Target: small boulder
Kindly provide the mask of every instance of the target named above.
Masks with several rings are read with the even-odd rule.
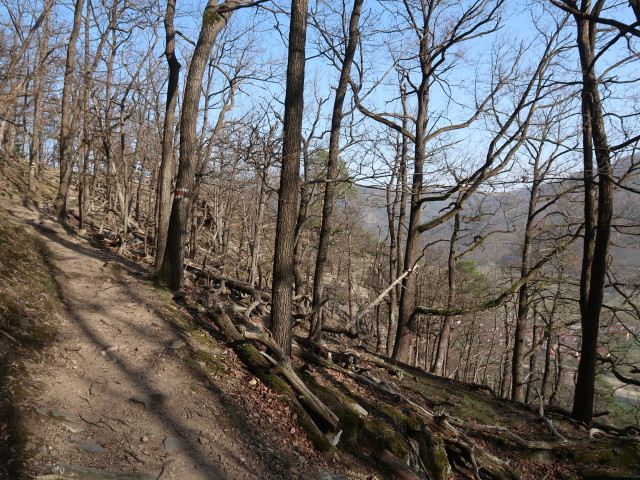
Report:
[[[181,439],[174,437],[167,437],[163,443],[165,452],[169,454],[173,454],[177,452],[182,449],[183,445]]]
[[[92,442],[85,442],[78,444],[79,448],[88,452],[99,453],[101,453],[107,451],[105,448],[99,445]]]

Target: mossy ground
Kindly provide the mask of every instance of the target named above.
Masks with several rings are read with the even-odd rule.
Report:
[[[628,474],[637,474],[640,470],[640,445],[636,443],[618,441],[614,439],[609,439],[605,440],[595,440],[586,445],[579,446],[573,452],[573,457],[578,465],[589,468],[598,467],[610,467],[621,473]]]

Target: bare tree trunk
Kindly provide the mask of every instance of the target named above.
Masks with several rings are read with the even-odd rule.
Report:
[[[166,249],[159,275],[161,280],[175,290],[182,289],[183,282],[184,247],[188,225],[188,219],[191,202],[191,195],[195,181],[195,173],[198,162],[196,156],[198,149],[197,120],[203,76],[212,48],[219,33],[224,27],[232,13],[231,9],[241,3],[233,0],[217,5],[214,0],[209,0],[204,10],[202,26],[190,65],[186,83],[180,125],[180,163],[170,217]]]
[[[59,142],[60,156],[59,160],[60,166],[60,182],[57,196],[55,200],[55,215],[61,219],[65,219],[67,215],[67,207],[68,197],[74,163],[73,146],[75,136],[73,131],[74,117],[71,101],[71,96],[73,85],[73,76],[75,65],[76,44],[80,31],[84,0],[76,0],[74,10],[74,16],[72,29],[68,44],[62,95],[61,120],[61,126]]]
[[[420,39],[419,46],[419,55],[421,74],[421,81],[416,93],[418,106],[415,125],[414,166],[410,199],[409,222],[404,257],[404,270],[408,271],[414,268],[419,256],[419,247],[421,215],[422,211],[423,170],[426,152],[426,132],[428,117],[429,93],[430,77],[432,68],[427,34]],[[403,281],[400,297],[400,307],[396,337],[392,358],[406,362],[410,362],[412,337],[415,329],[414,323],[415,291],[416,287],[415,274],[409,274]]]
[[[431,62],[428,51],[428,37],[424,36],[420,41],[420,65],[422,73],[422,79],[417,91],[418,112],[416,118],[416,123],[414,153],[414,168],[412,181],[408,230],[404,258],[404,271],[412,270],[415,266],[419,257],[420,250],[419,246],[422,206],[423,172],[426,150],[426,132],[428,116],[429,94],[429,79],[431,72]],[[402,285],[398,323],[394,348],[392,357],[406,363],[410,362],[412,339],[415,328],[414,322],[415,292],[416,287],[415,274],[409,274],[404,280]]]
[[[38,56],[39,62],[35,69],[41,73],[36,75],[35,88],[35,94],[33,100],[33,127],[30,144],[29,155],[29,168],[28,187],[30,192],[36,192],[36,172],[38,160],[42,152],[41,136],[42,128],[42,116],[40,112],[41,104],[42,91],[44,84],[44,72],[45,68],[44,64],[48,53],[49,44],[50,11],[48,8],[45,13],[42,35],[38,48]]]
[[[89,87],[89,83],[92,75],[89,58],[90,50],[90,26],[89,15],[91,7],[91,0],[87,1],[85,17],[84,48],[84,76],[81,89],[79,102],[81,106],[81,110],[84,114],[83,123],[82,144],[83,162],[82,169],[79,181],[79,228],[83,229],[86,215],[90,201],[90,189],[89,166],[91,147],[89,123],[89,116],[90,114],[88,105]]]
[[[256,177],[260,182],[260,190],[254,230],[254,236],[252,246],[252,255],[249,284],[253,287],[259,283],[260,275],[259,263],[264,223],[264,215],[268,197],[267,184],[269,166],[271,161],[273,146],[273,138],[275,134],[275,127],[272,126],[269,131],[261,147],[262,164],[258,167],[258,171]]]
[[[558,337],[558,340],[555,358],[554,373],[554,378],[552,391],[549,397],[549,404],[554,406],[557,402],[562,384],[562,379],[564,372],[563,356],[560,342]]]
[[[439,375],[446,376],[447,353],[449,348],[450,338],[452,325],[455,317],[449,317],[445,316],[442,320],[442,324],[438,338],[438,343],[432,370],[435,375]],[[448,279],[447,308],[452,308],[455,302],[456,296],[455,274],[456,254],[455,245],[460,229],[460,215],[458,212],[454,218],[454,224],[450,242],[448,261]]]
[[[304,275],[302,270],[303,250],[302,233],[306,222],[308,218],[308,211],[311,200],[313,194],[312,187],[306,185],[307,178],[307,172],[309,165],[308,150],[305,148],[303,152],[305,176],[305,183],[301,184],[299,205],[294,233],[295,242],[293,256],[294,297],[299,297],[305,294],[304,281]],[[297,303],[296,308],[298,314],[302,314],[303,310],[301,305]]]
[[[545,330],[543,334],[546,339],[546,346],[544,368],[540,389],[543,399],[548,399],[547,388],[551,373],[551,351],[553,347],[553,333],[554,321],[560,295],[560,287],[558,286],[554,296],[552,307],[549,314],[545,320],[546,321]]]
[[[156,254],[154,268],[159,270],[163,262],[169,224],[169,217],[171,210],[172,195],[171,188],[173,180],[175,164],[173,146],[175,115],[178,92],[179,75],[181,66],[175,53],[175,34],[174,21],[176,0],[167,0],[167,6],[164,20],[166,41],[165,54],[169,71],[167,89],[167,97],[165,114],[163,126],[162,153],[156,200],[158,211],[155,239],[156,243]]]
[[[358,26],[362,7],[363,0],[354,0],[349,26],[349,35],[347,43],[333,108],[331,124],[329,148],[327,163],[327,181],[325,189],[318,249],[315,268],[312,305],[316,312],[312,320],[312,325],[309,336],[315,340],[319,339],[321,333],[323,309],[320,305],[323,300],[325,284],[324,277],[328,256],[328,249],[333,223],[333,214],[335,198],[336,185],[335,181],[338,175],[338,155],[340,148],[339,144],[344,102],[350,78],[350,72],[360,35]]]
[[[266,176],[267,166],[256,176],[260,179],[260,187],[256,218],[254,228],[254,233],[252,247],[252,254],[249,283],[253,287],[255,287],[258,281],[258,270],[261,246],[261,240],[263,227],[267,193],[266,190]]]
[[[533,387],[536,374],[539,347],[534,346],[538,343],[540,336],[540,331],[542,327],[534,323],[533,328],[532,340],[535,350],[531,354],[529,362],[529,377],[526,383],[526,392],[524,401],[528,404],[532,398]]]
[[[198,218],[198,202],[194,201],[192,204],[191,215],[190,213],[191,223],[189,239],[188,245],[189,243],[189,258],[195,259],[197,252],[197,238],[200,225]]]
[[[407,199],[407,173],[408,141],[405,135],[400,135],[400,141],[399,162],[397,175],[395,197],[390,223],[390,232],[395,230],[395,235],[391,234],[390,241],[395,243],[390,248],[390,269],[389,282],[399,277],[402,273],[404,259],[403,252],[405,238]],[[392,291],[389,301],[389,316],[387,338],[387,355],[391,356],[394,348],[399,312],[399,301],[402,291],[402,285],[398,284]],[[407,130],[408,120],[407,96],[403,85],[401,95],[403,114],[402,128]],[[395,223],[395,212],[397,208],[397,227]]]
[[[304,79],[307,14],[308,6],[307,0],[292,0],[289,36],[288,59],[283,138],[283,155],[280,179],[274,258],[272,292],[272,331],[276,342],[283,350],[285,355],[289,356],[291,351],[292,295],[293,273],[293,257],[295,241],[295,230],[298,205],[299,170],[301,143],[302,118],[304,103]]]
[[[592,147],[595,151],[598,173],[597,216],[595,216],[592,187],[585,189],[585,225],[590,231],[585,233],[585,251],[581,282],[581,299],[582,345],[574,398],[573,417],[588,424],[592,421],[595,391],[596,359],[600,315],[603,302],[613,210],[613,182],[610,155],[595,67],[596,24],[581,15],[575,15],[578,31],[578,47],[582,70],[583,132],[585,173],[585,183],[591,183],[593,176],[589,171],[593,172]],[[589,1],[582,3],[582,13],[599,16],[604,2],[598,1],[592,11]],[[593,247],[588,251],[592,241]]]
[[[510,380],[511,364],[510,358],[511,350],[511,338],[512,340],[511,329],[509,323],[509,312],[507,308],[505,308],[504,328],[505,348],[502,357],[500,368],[501,373],[500,378],[500,383],[499,394],[501,398],[508,398],[511,384]]]
[[[524,395],[524,341],[527,328],[529,309],[529,283],[524,283],[520,288],[518,292],[518,306],[516,318],[514,338],[514,347],[512,357],[511,380],[512,380],[511,399],[515,401],[524,401]],[[541,179],[539,178],[538,165],[539,158],[535,158],[533,177],[533,182],[530,193],[529,200],[527,218],[525,226],[521,258],[520,275],[522,279],[529,274],[532,252],[534,219],[537,202],[538,191]]]
[[[399,180],[397,166],[400,159],[399,151],[396,155],[396,160],[391,179],[386,190],[386,204],[389,235],[389,273],[388,278],[391,282],[396,275],[397,265],[397,257],[396,222],[398,204],[397,200],[398,196]],[[398,300],[397,289],[393,288],[390,292],[388,302],[387,336],[386,341],[386,353],[389,357],[392,353],[394,336],[392,332],[396,327],[398,307]],[[395,197],[393,201],[391,198],[391,188],[395,188]],[[393,183],[395,177],[395,186]]]
[[[553,349],[553,345],[552,322],[547,327],[547,338],[545,355],[545,359],[544,370],[540,388],[542,395],[544,399],[548,399],[549,397],[547,393],[549,383],[552,372],[551,355]]]

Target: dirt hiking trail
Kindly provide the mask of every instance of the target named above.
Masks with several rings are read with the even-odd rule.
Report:
[[[32,478],[141,479],[254,479],[345,478],[330,474],[328,464],[303,442],[296,446],[286,445],[268,429],[260,415],[242,410],[243,388],[256,382],[231,356],[228,349],[215,343],[205,346],[193,336],[175,328],[171,316],[185,315],[185,310],[169,301],[167,293],[153,287],[144,269],[109,251],[92,247],[87,240],[65,230],[37,210],[11,204],[7,210],[13,221],[25,223],[31,232],[45,238],[66,310],[59,318],[58,333],[53,346],[42,356],[25,364],[30,379],[40,390],[27,424],[37,453],[29,462],[29,469],[39,474]],[[213,382],[193,353],[204,349],[209,356],[214,355],[234,378]]]

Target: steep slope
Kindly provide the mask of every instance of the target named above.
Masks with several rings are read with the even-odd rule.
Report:
[[[99,246],[100,242],[77,236],[70,225],[65,228],[50,219],[39,198],[22,199],[20,191],[5,191],[0,239],[3,257],[0,340],[8,388],[3,396],[3,437],[11,441],[2,450],[6,478],[183,478],[284,479],[483,478],[564,479],[635,478],[640,474],[640,445],[634,431],[590,431],[551,412],[530,411],[521,405],[497,400],[486,388],[431,376],[407,365],[392,364],[385,358],[349,345],[342,338],[329,339],[324,352],[308,350],[302,338],[292,365],[298,376],[339,419],[337,429],[331,429],[312,413],[301,415],[299,397],[268,366],[254,376],[256,356],[235,354],[261,345],[247,340],[230,340],[224,329],[230,326],[241,339],[249,320],[258,325],[261,319],[245,313],[252,298],[205,275],[193,275],[185,296],[173,301],[167,291],[153,288],[145,269]],[[315,430],[302,420],[308,416],[318,425]],[[20,186],[20,174],[5,183]],[[231,320],[222,329],[220,318]],[[336,363],[325,358],[328,349]],[[320,429],[326,437],[313,436]]]

